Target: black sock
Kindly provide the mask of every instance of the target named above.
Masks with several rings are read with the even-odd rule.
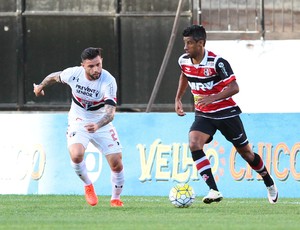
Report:
[[[212,189],[218,191],[218,189],[213,175],[211,170],[211,166],[209,161],[206,156],[203,150],[197,150],[192,152],[192,157],[195,163],[197,169],[201,176],[211,190]]]
[[[267,187],[268,187],[274,184],[274,182],[271,177],[266,168],[261,158],[258,154],[254,153],[255,155],[253,162],[250,163],[248,162],[252,169],[254,169],[258,174],[262,176],[264,183]]]

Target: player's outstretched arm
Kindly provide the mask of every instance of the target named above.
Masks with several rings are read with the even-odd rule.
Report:
[[[61,71],[57,72],[55,72],[50,74],[44,78],[44,80],[39,84],[37,84],[33,83],[33,88],[34,86],[33,92],[34,92],[36,96],[44,96],[44,88],[49,86],[58,82],[62,82],[60,80],[60,75]]]

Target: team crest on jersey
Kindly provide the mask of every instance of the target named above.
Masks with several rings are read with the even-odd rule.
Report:
[[[206,76],[210,76],[211,74],[211,70],[209,68],[205,68],[204,71],[204,75]]]
[[[81,100],[81,104],[83,107],[84,108],[87,110],[93,105],[93,102],[84,100]]]

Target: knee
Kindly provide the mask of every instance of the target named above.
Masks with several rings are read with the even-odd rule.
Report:
[[[120,158],[116,158],[118,159],[110,160],[109,163],[110,167],[112,171],[117,173],[122,171],[123,169],[123,164],[121,159]]]
[[[75,152],[70,152],[70,157],[73,162],[77,164],[81,163],[84,159],[84,155],[83,153]]]
[[[118,153],[114,154],[110,154],[106,156],[107,160],[112,171],[117,173],[122,171],[123,170],[122,155],[121,153]]]
[[[111,170],[114,172],[118,173],[122,171],[123,169],[123,165],[124,164],[121,163],[117,164],[111,165]]]
[[[85,151],[84,147],[80,144],[74,144],[70,146],[69,149],[71,160],[76,164],[78,164],[83,161],[84,157],[84,153]]]
[[[190,140],[189,143],[189,147],[191,151],[195,151],[201,149],[202,149],[202,148],[197,141]]]
[[[73,157],[71,156],[72,163],[73,162],[76,164],[78,164],[82,162],[83,160],[83,158],[81,157]]]

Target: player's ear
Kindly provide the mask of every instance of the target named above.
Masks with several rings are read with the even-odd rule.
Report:
[[[200,45],[205,46],[205,40],[200,40],[198,41]]]

